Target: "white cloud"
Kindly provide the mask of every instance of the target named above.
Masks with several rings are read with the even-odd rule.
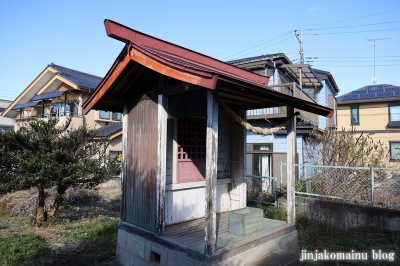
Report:
[[[316,4],[313,5],[307,8],[308,11],[319,11],[317,10],[321,9],[320,5]]]

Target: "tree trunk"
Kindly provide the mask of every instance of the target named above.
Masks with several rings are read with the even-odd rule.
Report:
[[[52,207],[49,213],[49,216],[54,216],[60,205],[63,199],[62,197],[65,192],[67,188],[64,186],[63,185],[59,185],[57,188],[57,193]]]
[[[47,214],[45,210],[45,196],[44,187],[42,184],[38,184],[37,186],[39,194],[39,198],[37,212],[37,222],[43,222],[47,220]]]

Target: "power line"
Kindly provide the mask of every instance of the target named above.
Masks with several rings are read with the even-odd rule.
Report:
[[[253,51],[249,53],[244,54],[246,55],[250,54],[252,53],[263,49],[267,47],[269,47],[282,42],[292,38],[295,36],[290,36],[290,37],[275,43],[267,46],[265,46],[259,49]],[[246,51],[244,51],[242,52],[240,52],[227,57],[223,58],[223,60],[227,60],[226,59],[238,54],[240,54],[244,52]]]
[[[390,22],[377,23],[367,24],[358,25],[346,26],[337,27],[323,28],[309,29],[305,29],[308,31],[317,30],[334,29],[342,28],[359,27],[366,26],[377,25],[393,23],[399,23],[400,21],[392,21]]]
[[[372,67],[369,65],[362,65],[364,64],[356,65],[349,65],[345,64],[342,62],[338,62],[336,62],[341,64],[339,65],[319,65],[318,63],[318,67],[322,66],[327,67],[343,67],[341,68],[350,67]],[[400,64],[393,64],[391,65],[376,65],[379,66],[400,66]]]
[[[400,11],[400,9],[396,9],[398,10],[393,10],[385,12],[377,13],[369,15],[368,15],[357,17],[346,19],[334,21],[322,23],[321,23],[305,26],[308,27],[316,25],[322,25],[334,23],[339,22],[351,20],[356,19],[368,17],[373,16],[385,14],[395,12]]]
[[[336,59],[341,59],[341,58],[345,59],[352,58],[362,58],[360,59],[367,58],[372,58],[369,56],[363,56],[359,57],[345,56],[342,57],[338,56],[331,57],[321,56],[323,57],[319,56],[318,57],[318,58],[325,59],[333,58]],[[386,57],[393,58],[400,57],[400,55],[395,55],[393,56],[378,56],[381,57]]]
[[[293,31],[291,31],[284,34],[280,35],[276,37],[271,37],[274,39],[265,39],[255,42],[242,46],[225,51],[219,53],[214,55],[215,56],[221,54],[230,52],[245,47],[261,42],[264,42],[260,44],[253,47],[253,48],[272,41],[280,38],[293,33]],[[253,49],[251,48],[250,48],[246,50]],[[264,41],[267,40],[269,41]]]
[[[324,54],[329,53],[329,54],[336,53],[352,53],[356,52],[365,53],[369,53],[373,51],[373,49],[367,49],[363,50],[357,49],[355,50],[328,50],[330,51],[322,50],[313,50],[314,53],[320,53]],[[400,49],[398,48],[380,48],[376,50],[382,52],[394,53],[391,51],[384,51],[387,50],[392,50],[399,51]]]
[[[394,28],[392,29],[375,30],[361,31],[344,32],[328,33],[323,33],[303,34],[306,35],[320,35],[337,34],[345,34],[356,33],[371,32],[382,31],[386,31],[399,30],[400,28]]]

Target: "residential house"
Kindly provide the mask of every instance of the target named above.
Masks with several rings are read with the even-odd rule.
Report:
[[[295,97],[304,101],[315,103],[336,110],[336,101],[335,97],[338,93],[339,89],[331,73],[313,68],[307,64],[294,64],[282,53],[233,60],[228,63],[253,72],[262,75],[270,77],[269,86],[279,92]],[[282,130],[274,134],[265,136],[257,135],[247,131],[247,175],[268,176],[280,177],[280,162],[286,163],[287,148],[286,130]],[[317,129],[324,130],[327,126],[336,126],[336,113],[330,118],[305,111],[295,110],[301,112],[297,117],[297,139],[296,143],[297,149],[296,163],[303,164],[308,163],[312,163],[314,159],[308,154],[306,138],[312,129]],[[281,107],[247,110],[247,119],[252,125],[267,128],[273,127],[283,122],[287,115],[286,106]]]
[[[400,160],[400,86],[385,84],[373,84],[352,91],[337,98],[338,112],[338,129],[344,129],[348,130],[354,127],[357,132],[368,134],[375,141],[380,140],[384,145],[390,149],[390,154],[391,160]]]
[[[111,137],[113,137],[108,150],[116,154],[121,153],[122,149],[121,141],[122,139],[121,113],[104,111],[92,111],[83,116],[82,104],[90,95],[103,78],[97,76],[75,70],[51,63],[47,66],[7,108],[2,112],[2,117],[7,117],[14,120],[16,129],[25,121],[36,118],[41,119],[47,119],[51,117],[58,117],[61,123],[65,122],[67,118],[72,118],[71,127],[77,127],[81,125],[87,125],[93,128],[100,129],[103,127],[116,122],[119,124],[119,132],[113,131]],[[106,136],[107,129],[103,129],[98,132],[102,136]]]
[[[247,265],[277,250],[298,251],[297,234],[294,223],[294,168],[288,169],[288,221],[264,220],[261,209],[246,208],[245,129],[237,120],[244,119],[246,110],[253,108],[286,108],[289,122],[287,133],[288,143],[295,142],[293,108],[326,117],[332,114],[332,109],[279,92],[267,87],[269,78],[228,64],[196,52],[150,36],[109,20],[105,20],[106,35],[126,43],[105,77],[83,106],[86,114],[94,109],[115,112],[123,112],[123,146],[121,214],[118,230],[116,261],[122,265],[240,265]],[[287,160],[291,167],[294,162],[294,152],[288,144]],[[237,227],[250,228],[237,234]]]
[[[1,116],[2,114],[8,107],[12,102],[13,101],[4,100],[0,99],[0,130],[12,130],[14,129],[14,125],[15,121],[10,118],[5,117]]]

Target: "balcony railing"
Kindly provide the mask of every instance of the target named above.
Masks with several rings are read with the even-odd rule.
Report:
[[[39,106],[35,108],[29,107],[20,110],[19,114],[14,118],[17,122],[30,120],[38,118],[65,117],[78,117],[76,118],[82,117],[82,114],[75,111],[79,108],[72,106],[65,103],[59,103],[57,104],[47,104],[43,106]]]
[[[261,109],[247,110],[246,114],[248,118],[257,118],[257,116],[263,116],[266,118],[278,117],[282,116],[286,116],[287,111],[286,106],[279,106],[281,107],[263,108]],[[287,95],[295,97],[300,99],[309,100],[310,102],[310,97],[299,88],[296,83],[287,83],[289,84],[285,84],[275,85],[271,86],[274,90],[284,94]]]

